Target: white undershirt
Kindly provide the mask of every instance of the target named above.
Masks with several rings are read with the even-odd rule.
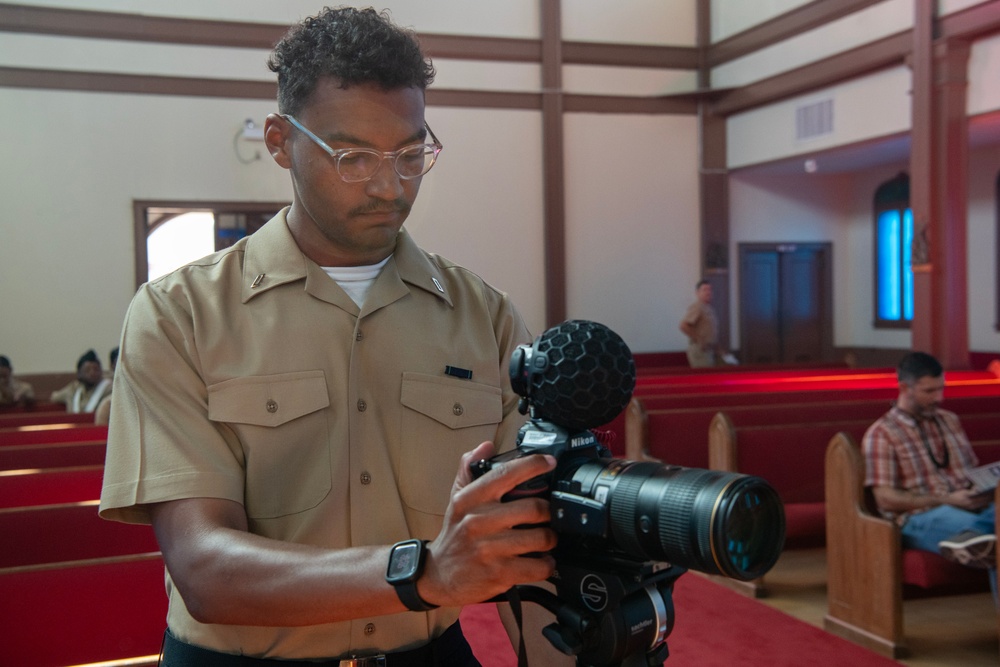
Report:
[[[322,267],[325,272],[346,292],[360,308],[363,304],[367,294],[372,285],[389,258],[388,257],[375,265],[342,267]]]

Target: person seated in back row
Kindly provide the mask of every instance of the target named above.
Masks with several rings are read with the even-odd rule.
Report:
[[[78,359],[76,379],[71,382],[64,387],[52,393],[51,398],[52,402],[65,404],[68,413],[94,413],[103,398],[111,394],[112,382],[104,376],[101,364],[97,355],[92,349]]]
[[[895,405],[866,431],[862,443],[866,467],[865,486],[871,488],[880,513],[901,527],[903,546],[939,553],[950,560],[971,567],[989,570],[991,587],[997,601],[995,511],[992,491],[984,493],[973,488],[966,471],[978,465],[978,460],[956,414],[941,408],[945,383],[943,369],[937,358],[922,352],[911,352],[904,356],[897,368],[899,394]]]
[[[0,406],[28,405],[34,403],[34,391],[31,384],[17,379],[13,375],[11,362],[7,356],[0,356]]]

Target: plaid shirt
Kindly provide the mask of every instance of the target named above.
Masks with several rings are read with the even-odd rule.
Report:
[[[977,465],[978,460],[956,414],[939,408],[935,416],[927,419],[919,419],[895,406],[866,430],[862,444],[866,467],[865,486],[886,486],[923,495],[943,495],[960,488],[967,488],[970,484],[964,471]],[[883,511],[883,515],[901,525],[908,515],[920,510],[897,514]]]

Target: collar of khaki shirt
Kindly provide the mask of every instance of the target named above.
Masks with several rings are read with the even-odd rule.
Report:
[[[280,285],[308,278],[312,275],[319,276],[328,282],[328,277],[316,263],[306,257],[298,247],[287,225],[285,208],[277,214],[275,218],[247,239],[244,261],[242,289],[242,302],[246,303],[256,296]],[[433,263],[416,245],[405,229],[400,229],[395,250],[382,272],[394,271],[400,280],[433,294],[453,306],[451,299],[446,290],[444,277],[439,266]]]

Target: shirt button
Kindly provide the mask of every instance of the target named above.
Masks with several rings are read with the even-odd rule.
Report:
[[[455,403],[453,406],[453,414],[457,416],[461,416],[464,412],[463,406],[459,403]]]
[[[367,623],[364,629],[364,633],[367,635],[371,635],[375,633],[375,625],[372,623]]]
[[[358,342],[362,341],[364,337],[363,333],[361,331],[357,331],[355,337]]]
[[[275,413],[278,408],[277,402],[271,399],[266,402],[266,410],[271,413]]]
[[[357,403],[357,408],[359,412],[363,412],[367,410],[367,405],[365,401],[363,399],[359,399]]]
[[[363,485],[367,485],[371,483],[372,479],[370,473],[366,472],[362,472],[360,476],[360,480]]]

